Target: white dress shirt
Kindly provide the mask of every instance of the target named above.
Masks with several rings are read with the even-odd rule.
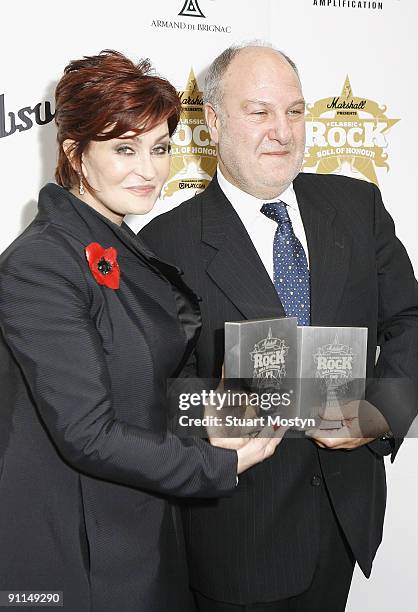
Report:
[[[294,232],[303,246],[309,267],[309,256],[306,236],[295,192],[292,184],[282,193],[272,200],[261,200],[241,190],[229,182],[223,175],[218,166],[217,171],[218,184],[240,218],[253,243],[255,248],[271,279],[273,282],[273,243],[277,225],[275,221],[265,216],[260,210],[264,203],[283,201],[286,205]]]

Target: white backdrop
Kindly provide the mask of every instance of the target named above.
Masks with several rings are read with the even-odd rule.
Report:
[[[410,188],[416,169],[416,147],[417,133],[414,101],[418,94],[416,74],[418,51],[416,28],[418,21],[418,4],[412,0],[384,0],[382,10],[331,6],[314,6],[313,0],[272,1],[271,36],[273,44],[287,51],[299,66],[306,100],[311,103],[326,97],[339,96],[348,73],[354,95],[386,105],[388,117],[401,119],[385,133],[389,170],[375,168],[385,204],[395,220],[398,235],[405,245],[413,262],[416,275],[418,270],[418,247],[416,236],[418,221],[416,189]],[[387,612],[398,609],[404,612],[417,612],[418,602],[415,589],[418,569],[418,533],[415,527],[418,508],[418,439],[406,440],[393,466],[387,461],[388,503],[383,541],[376,558],[370,580],[366,580],[360,571],[356,568],[347,608],[348,612]],[[353,176],[346,163],[342,173]]]
[[[203,84],[203,74],[210,60],[231,43],[258,38],[268,40],[291,56],[299,66],[306,100],[311,104],[323,99],[341,96],[347,75],[352,86],[346,95],[367,100],[367,109],[374,101],[386,118],[399,120],[381,133],[383,118],[360,112],[355,120],[381,123],[369,148],[376,157],[387,155],[388,170],[373,164],[368,177],[362,174],[353,156],[339,156],[337,172],[368,179],[374,170],[386,204],[395,220],[398,234],[409,251],[414,267],[418,271],[416,188],[409,189],[416,165],[416,135],[415,101],[417,97],[416,62],[418,47],[416,32],[418,9],[416,0],[384,0],[380,2],[343,0],[197,0],[204,17],[179,15],[185,0],[164,0],[149,2],[126,0],[115,8],[102,2],[74,0],[60,12],[56,2],[46,0],[40,7],[27,3],[23,19],[17,19],[15,7],[9,3],[2,6],[0,102],[0,140],[2,223],[0,227],[0,252],[4,249],[34,217],[38,190],[44,183],[53,180],[56,150],[54,122],[5,135],[12,130],[9,112],[14,114],[17,123],[27,127],[29,121],[18,118],[18,111],[41,103],[41,119],[44,115],[46,100],[53,101],[54,87],[68,61],[107,48],[120,50],[132,58],[150,57],[158,72],[168,77],[179,90],[184,90],[191,68],[195,73],[198,86]],[[397,605],[404,612],[416,612],[415,584],[418,561],[418,535],[414,527],[418,509],[418,485],[417,440],[406,440],[393,466],[388,464],[388,507],[383,545],[379,549],[371,579],[367,581],[356,571],[347,609],[351,612],[390,611]],[[153,213],[145,218],[130,219],[131,226],[137,229],[153,216],[171,208],[195,192],[185,188],[158,202]],[[29,109],[20,115],[35,119]],[[319,122],[328,116],[320,115]]]

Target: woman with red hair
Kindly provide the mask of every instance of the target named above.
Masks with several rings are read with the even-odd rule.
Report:
[[[33,222],[0,258],[0,373],[2,396],[0,419],[0,590],[62,592],[64,608],[70,612],[99,611],[186,612],[190,605],[182,541],[172,497],[214,497],[231,492],[236,484],[236,475],[272,453],[278,440],[252,439],[236,451],[213,447],[201,439],[180,439],[166,429],[167,379],[180,375],[192,351],[200,323],[198,298],[183,281],[179,269],[157,258],[123,222],[125,214],[144,214],[152,208],[168,175],[170,139],[179,119],[180,105],[176,91],[166,80],[154,75],[147,60],[136,65],[119,53],[107,51],[69,63],[56,89],[56,119],[59,153],[55,184],[47,184],[39,194],[39,213]]]

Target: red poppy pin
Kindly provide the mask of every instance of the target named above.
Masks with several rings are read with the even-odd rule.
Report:
[[[92,242],[85,248],[85,252],[89,267],[94,277],[98,284],[107,286],[108,288],[115,289],[119,289],[120,273],[120,269],[117,260],[117,251],[113,246],[105,249],[98,243]]]

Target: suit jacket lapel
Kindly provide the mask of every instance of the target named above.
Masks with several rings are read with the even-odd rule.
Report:
[[[215,177],[202,196],[201,204],[202,214],[202,241],[211,247],[212,252],[207,267],[207,273],[247,319],[285,316],[284,310],[273,285],[239,217],[223,193]],[[300,174],[293,182],[307,238],[309,253],[311,281],[311,321],[313,325],[330,325],[336,318],[338,305],[348,274],[351,249],[351,239],[340,222],[335,206],[327,192],[322,190],[315,179],[308,174]]]
[[[335,208],[326,191],[324,192],[312,176],[302,173],[294,180],[294,186],[307,238],[310,263],[311,289],[311,325],[330,325],[335,319],[340,298],[347,278],[351,251],[351,239],[340,222]]]
[[[99,240],[103,241],[102,247],[117,246],[118,252],[121,245],[147,265],[157,274],[166,279],[173,285],[175,298],[180,321],[183,325],[188,343],[193,338],[200,327],[201,316],[197,296],[183,280],[181,270],[177,267],[158,258],[148,247],[124,222],[121,228],[81,201],[71,193],[54,184],[49,184],[41,190],[39,201],[39,213],[38,217],[40,221],[51,221],[73,236],[86,247],[90,242]]]
[[[39,219],[53,222],[57,225],[62,226],[64,230],[73,235],[86,246],[92,241],[97,241],[98,234],[109,243],[101,245],[105,247],[112,246],[115,238],[119,241],[134,255],[144,261],[158,273],[172,281],[177,280],[181,273],[180,269],[173,265],[158,258],[140,238],[124,222],[120,227],[81,201],[71,193],[54,184],[48,184],[41,190],[39,202]],[[181,280],[180,284],[186,286]]]
[[[270,318],[286,316],[273,284],[260,259],[246,230],[234,209],[225,196],[219,186],[215,176],[211,183],[201,197],[202,223],[202,241],[210,247],[209,260],[207,267],[207,272],[214,282],[234,304],[246,319]]]

